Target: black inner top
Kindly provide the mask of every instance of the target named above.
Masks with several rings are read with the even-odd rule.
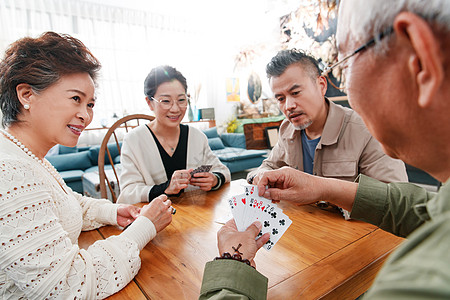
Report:
[[[161,184],[153,186],[149,193],[149,201],[160,195],[164,193],[165,189],[169,186],[171,177],[176,170],[182,170],[186,169],[187,163],[187,147],[189,128],[187,125],[180,124],[180,134],[177,146],[172,156],[167,153],[149,126],[147,126],[153,137],[157,145],[159,152],[168,180]],[[181,194],[181,190],[177,195]]]

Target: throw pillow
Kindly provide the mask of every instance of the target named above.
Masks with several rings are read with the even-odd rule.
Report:
[[[222,141],[219,137],[213,137],[215,138],[210,138],[208,139],[208,143],[211,149],[211,150],[215,150],[224,149],[225,147]]]
[[[219,137],[217,130],[217,128],[215,127],[211,127],[213,128],[210,128],[203,130],[203,132],[207,137],[208,139],[213,138]]]

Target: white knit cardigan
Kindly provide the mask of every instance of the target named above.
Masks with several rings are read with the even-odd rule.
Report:
[[[10,140],[0,134],[0,292],[0,299],[16,299],[20,298],[37,299],[55,298],[62,299],[87,299],[104,298],[120,290],[130,282],[140,268],[139,251],[157,234],[153,223],[145,217],[141,216],[123,233],[95,243],[86,250],[80,249],[77,242],[81,230],[91,230],[107,224],[117,224],[117,206],[109,201],[85,197],[72,191],[66,184],[63,189],[47,170],[38,162],[29,156]]]

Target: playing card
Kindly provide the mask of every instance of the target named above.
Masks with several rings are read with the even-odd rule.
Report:
[[[232,211],[228,211],[224,214],[220,214],[219,216],[215,217],[214,222],[218,223],[223,225],[231,219],[234,218],[234,217],[231,212]]]
[[[200,165],[202,166],[198,167],[192,171],[191,171],[190,175],[192,176],[194,174],[198,173],[209,172],[211,170],[212,166],[213,165]]]
[[[271,239],[263,246],[266,250],[270,250],[273,246],[279,239],[278,236],[281,236],[282,234],[279,228],[279,217],[287,217],[277,205],[271,202],[271,200],[261,197],[259,199],[255,199],[254,208],[254,213],[252,217],[254,221],[258,221],[262,223],[262,228],[260,232],[257,237],[258,238],[267,232],[270,233]],[[283,223],[287,223],[284,220]]]
[[[274,245],[278,242],[281,237],[292,223],[292,220],[283,213],[280,213],[278,217],[274,219],[270,220],[272,224],[269,228],[270,238],[268,242],[264,245],[262,246],[267,250],[268,250],[272,249]],[[264,229],[264,224],[263,227]]]
[[[234,219],[238,230],[240,231],[244,231],[243,226],[242,224],[244,220],[244,216],[245,206],[247,199],[245,194],[240,194],[242,195],[237,195],[232,197],[228,199],[228,203],[229,205]]]
[[[248,210],[248,215],[246,211],[246,217],[250,217],[254,220],[265,219],[270,217],[274,219],[281,210],[277,207],[278,206],[269,199],[262,197],[258,196],[258,188],[255,186],[245,186],[246,194],[248,194],[250,198],[249,197],[248,206],[252,208]]]
[[[257,218],[259,215],[259,210],[263,210],[266,206],[266,204],[272,203],[271,200],[258,196],[258,190],[257,186],[251,185],[247,185],[249,186],[245,186],[245,193],[248,197],[247,196],[248,200],[246,204],[245,217],[244,225],[247,225],[247,227],[257,220]]]
[[[258,195],[258,190],[257,186],[253,185],[246,185],[245,188],[245,193],[248,195],[254,195],[254,194]]]
[[[254,216],[258,213],[257,210],[257,206],[256,206],[258,202],[257,198],[252,196],[246,196],[246,201],[244,205],[245,206],[243,219],[242,224],[243,229],[246,230],[255,220]]]
[[[261,231],[256,238],[258,238],[267,232],[270,233],[270,239],[263,247],[267,250],[271,250],[292,223],[289,217],[274,203],[269,199],[258,196],[258,190],[256,186],[245,186],[245,193],[230,199],[230,203],[239,208],[233,215],[239,231],[245,231],[253,222],[258,221],[263,225]]]

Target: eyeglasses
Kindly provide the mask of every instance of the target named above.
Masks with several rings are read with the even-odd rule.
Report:
[[[330,66],[327,66],[324,70],[321,75],[326,77],[331,85],[337,89],[343,90],[346,87],[337,87],[328,76],[329,73],[337,66],[341,64],[349,59],[358,53],[363,51],[374,45],[377,40],[379,41],[385,37],[391,35],[394,31],[392,26],[379,34],[374,38],[373,38],[363,45],[356,49],[356,50],[339,61]]]
[[[159,103],[163,109],[171,109],[175,102],[178,106],[180,108],[186,108],[188,104],[188,97],[184,98],[181,98],[177,100],[167,99],[156,99],[153,97],[151,97],[151,99]]]

